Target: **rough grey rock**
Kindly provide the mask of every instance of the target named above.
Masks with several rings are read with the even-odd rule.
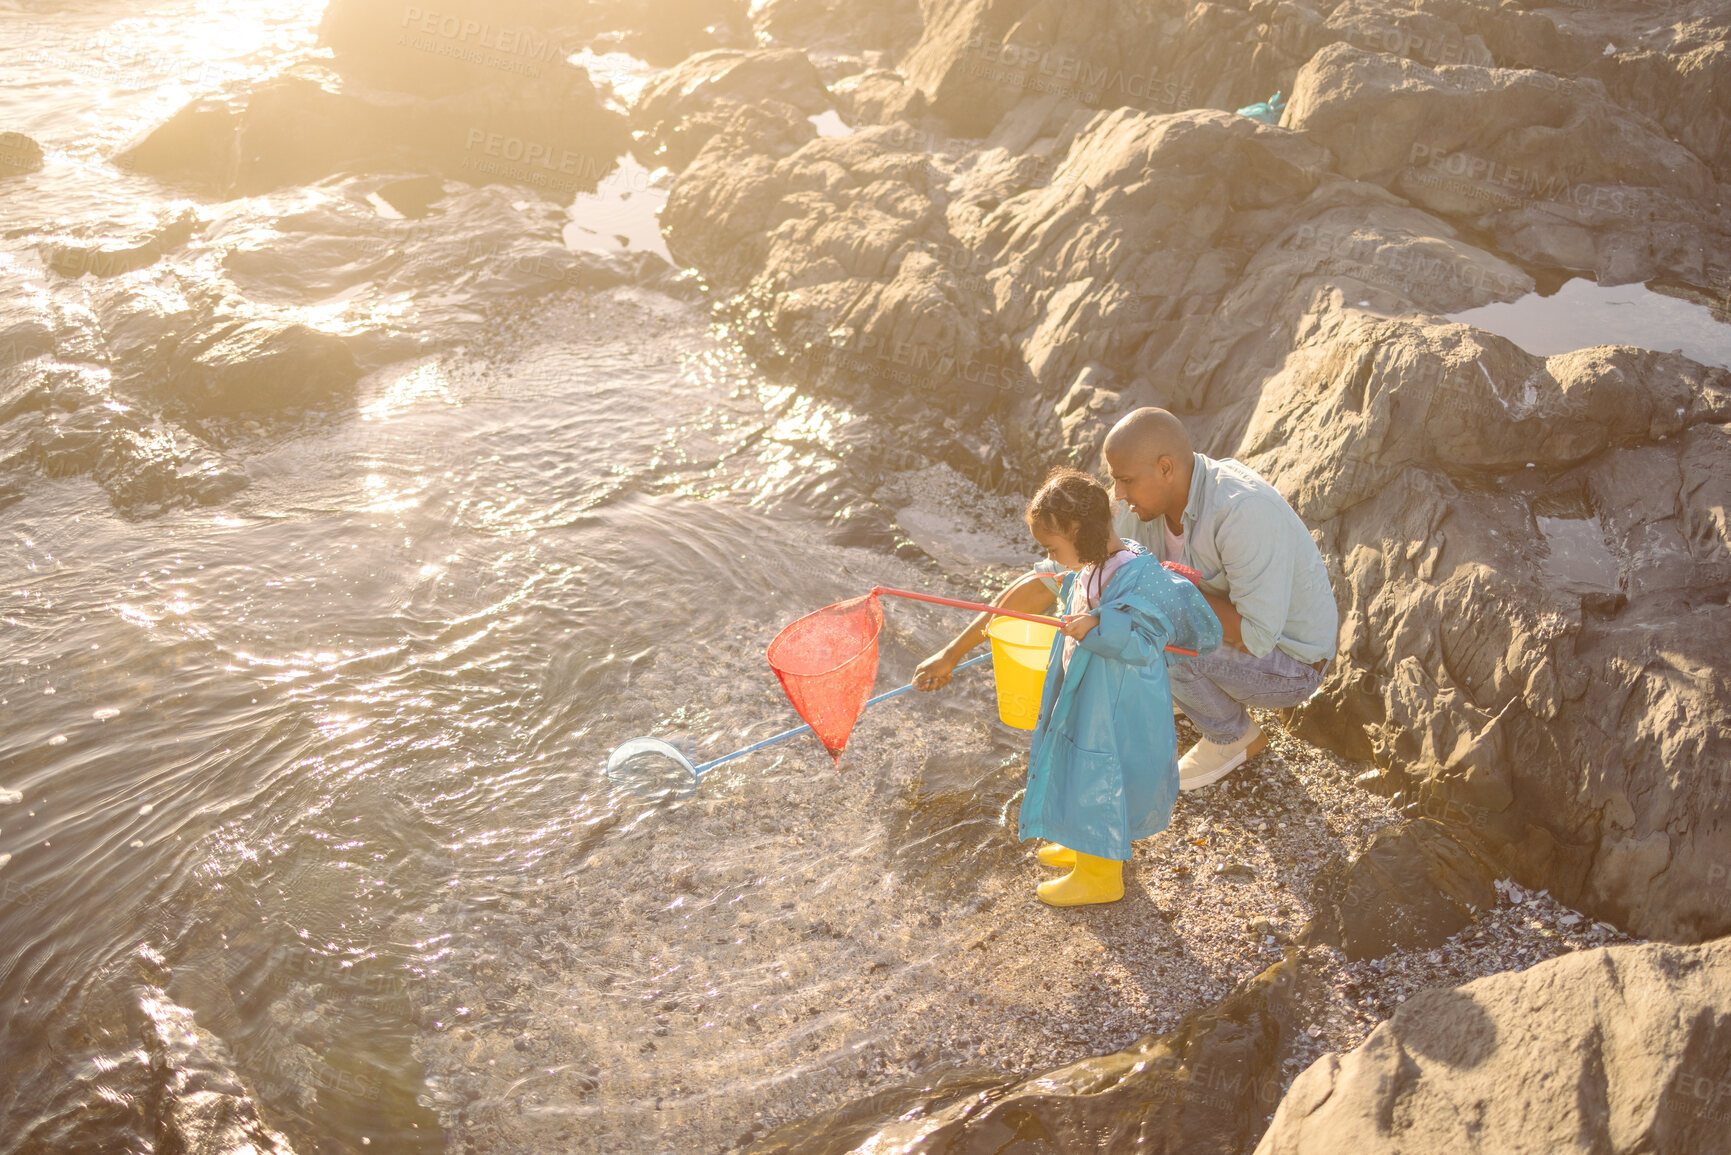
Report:
[[[153,1085],[149,1092],[157,1107],[158,1142],[165,1148],[197,1155],[250,1152],[260,1155],[294,1155],[287,1137],[269,1127],[260,1117],[252,1096],[235,1071],[227,1044],[197,1024],[191,1011],[154,992],[159,997],[144,999],[146,1011],[139,1016],[141,1042]]]
[[[1596,81],[1614,101],[1659,123],[1666,134],[1715,168],[1720,180],[1731,178],[1731,108],[1727,78],[1731,63],[1727,50],[1731,32],[1721,7],[1710,0],[1681,0],[1663,5],[1558,5],[1530,8],[1457,2],[1442,7],[1448,18],[1484,42],[1497,65]],[[1396,7],[1390,14],[1404,27],[1411,14]],[[1361,46],[1388,52],[1387,43]]]
[[[1428,990],[1410,999],[1349,1055],[1327,1054],[1295,1079],[1256,1149],[1257,1155],[1377,1155],[1424,1151],[1517,1155],[1577,1152],[1598,1155],[1694,1155],[1722,1150],[1731,1104],[1731,939],[1693,947],[1652,944],[1585,951],[1448,989]]]
[[[1494,871],[1481,855],[1452,836],[1439,821],[1419,817],[1377,831],[1361,854],[1349,861],[1326,864],[1314,883],[1313,905],[1317,913],[1301,935],[1301,942],[1323,942],[1341,948],[1349,961],[1381,957],[1395,950],[1435,947],[1472,923],[1476,913],[1495,905]]]
[[[803,51],[788,49],[745,51],[717,49],[694,56],[647,82],[632,108],[632,124],[642,136],[637,149],[646,161],[684,169],[714,134],[726,125],[741,107],[769,102],[790,105],[809,117],[830,108],[832,101],[816,68]]]
[[[1731,697],[1714,656],[1731,648],[1731,562],[1717,509],[1731,490],[1731,375],[1673,355],[1618,347],[1541,359],[1465,326],[1347,315],[1320,325],[1267,383],[1234,451],[1280,487],[1319,533],[1342,610],[1341,662],[1301,719],[1301,731],[1391,769],[1417,804],[1452,811],[1520,880],[1641,934],[1697,940],[1731,928],[1731,906],[1718,901],[1711,881],[1731,850],[1724,784],[1698,769],[1727,764]]]
[[[1019,379],[993,324],[984,280],[968,274],[969,252],[947,228],[941,208],[945,194],[920,147],[922,137],[907,125],[873,126],[846,136],[814,139],[795,109],[741,109],[676,182],[662,218],[671,249],[733,292],[746,337],[766,360],[818,383],[844,381],[866,407],[891,405],[911,396],[950,413],[989,411]]]
[[[1300,72],[1283,122],[1328,146],[1342,175],[1385,185],[1418,206],[1496,238],[1501,249],[1536,266],[1594,271],[1605,284],[1652,278],[1662,271],[1699,283],[1731,272],[1721,265],[1731,231],[1731,216],[1719,207],[1713,168],[1667,136],[1660,125],[1607,99],[1598,81],[1561,79],[1546,73],[1464,65],[1430,68],[1410,59],[1335,43],[1317,53]]]
[[[1291,999],[1299,967],[1289,959],[1243,982],[1218,1004],[1193,1012],[1170,1034],[1148,1037],[1120,1052],[1076,1062],[1015,1083],[981,1081],[919,1089],[901,1096],[889,1091],[836,1112],[779,1129],[746,1148],[748,1155],[829,1155],[888,1150],[921,1155],[982,1155],[1013,1150],[1020,1155],[1052,1155],[1079,1150],[1133,1150],[1161,1155],[1225,1155],[1246,1149],[1276,1099],[1281,1061],[1293,1030]],[[880,1120],[899,1115],[901,1120],[882,1127]]]
[[[0,178],[31,173],[41,169],[43,161],[43,151],[37,142],[23,133],[9,131],[0,133]]]
[[[1323,10],[1296,3],[1141,4],[1122,0],[953,0],[929,5],[923,36],[897,67],[925,92],[934,110],[966,133],[985,134],[1016,104],[1058,96],[1097,111],[1124,108],[1162,114],[1200,108],[1231,110],[1280,92],[1290,93],[1296,71],[1324,44],[1349,35],[1351,21],[1330,29]]]
[[[883,124],[899,121],[918,122],[928,110],[923,93],[911,85],[898,73],[883,68],[860,72],[844,78],[831,85],[830,92],[842,117],[851,125]]]

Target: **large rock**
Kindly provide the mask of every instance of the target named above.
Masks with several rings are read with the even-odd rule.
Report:
[[[1292,989],[1297,982],[1297,963],[1287,960],[1244,982],[1218,1004],[1189,1014],[1173,1033],[1145,1038],[1124,1051],[1071,1063],[1009,1086],[958,1086],[944,1099],[924,1090],[899,1098],[893,1093],[770,1133],[747,1149],[748,1155],[824,1155],[892,1151],[913,1155],[979,1155],[1012,1151],[1020,1155],[1055,1155],[1082,1150],[1147,1152],[1151,1155],[1226,1155],[1246,1150],[1277,1096],[1281,1064],[1293,1031]]]
[[[630,142],[623,116],[605,107],[585,71],[558,59],[530,79],[503,79],[445,92],[404,94],[309,64],[238,91],[197,99],[125,150],[118,159],[125,167],[198,186],[222,198],[256,195],[286,185],[310,183],[338,171],[429,171],[473,184],[502,183],[522,185],[561,202],[596,187]]]
[[[684,169],[708,140],[724,127],[741,107],[774,102],[790,105],[809,117],[830,108],[832,101],[816,68],[804,52],[794,49],[743,51],[717,49],[694,56],[646,83],[632,109],[633,126],[643,135],[638,147],[646,162]]]
[[[1486,46],[1498,65],[1597,81],[1614,101],[1657,122],[1666,134],[1715,168],[1720,180],[1731,178],[1731,28],[1715,0],[1679,0],[1664,4],[1514,6],[1459,3],[1447,5],[1448,16]],[[1397,7],[1392,10],[1402,22],[1411,12]],[[1360,46],[1389,52],[1386,44]],[[1478,63],[1467,58],[1439,63]]]
[[[1419,206],[1497,238],[1500,248],[1536,266],[1594,271],[1607,284],[1649,278],[1664,272],[1697,282],[1731,273],[1722,263],[1731,234],[1731,216],[1720,207],[1713,170],[1652,121],[1607,99],[1602,85],[1535,72],[1460,65],[1431,68],[1410,59],[1335,43],[1315,55],[1300,71],[1284,122],[1329,147],[1343,176],[1380,183]]]
[[[1322,200],[1330,154],[1302,136],[1227,113],[1198,111],[1159,117],[1122,109],[1093,115],[1069,144],[1048,184],[1004,199],[968,238],[992,260],[981,274],[994,288],[999,324],[1008,332],[1038,386],[1020,395],[1010,423],[1026,456],[1051,455],[1059,444],[1072,447],[1074,460],[1094,461],[1099,438],[1114,418],[1139,404],[1158,404],[1188,412],[1214,410],[1242,397],[1243,366],[1222,375],[1220,361],[1234,350],[1256,345],[1252,356],[1278,357],[1279,305],[1293,295],[1307,300],[1312,286],[1291,287],[1274,275],[1260,279],[1253,298],[1221,308],[1229,290],[1239,284],[1253,255],[1296,227],[1314,193],[1318,212],[1334,203]],[[1308,273],[1328,257],[1321,251],[1296,249],[1292,267]],[[1237,396],[1228,398],[1217,383],[1224,375]]]
[[[945,193],[921,150],[921,135],[908,125],[873,126],[842,137],[817,138],[795,108],[742,108],[677,180],[662,217],[671,250],[731,291],[744,335],[764,360],[824,388],[832,383],[868,409],[906,402],[952,413],[986,414],[1018,383],[1019,369],[995,330],[987,284],[969,271],[971,252],[949,231],[941,208]],[[966,448],[957,467],[978,471],[977,453]]]
[[[1731,908],[1714,900],[1712,877],[1731,853],[1731,805],[1720,783],[1699,771],[1731,759],[1731,695],[1716,657],[1731,650],[1731,605],[1707,592],[1731,587],[1731,546],[1720,510],[1731,491],[1731,375],[1674,355],[1631,349],[1590,350],[1544,359],[1464,326],[1348,315],[1318,327],[1266,384],[1234,451],[1277,484],[1320,535],[1342,609],[1341,662],[1303,717],[1304,732],[1387,768],[1418,802],[1455,809],[1519,879],[1641,934],[1694,940],[1731,930]]]
[[[897,67],[926,94],[933,108],[963,132],[984,136],[1018,103],[1058,96],[1097,110],[1124,108],[1162,114],[1202,107],[1230,110],[1290,89],[1296,71],[1322,43],[1345,34],[1325,29],[1322,14],[1301,4],[1136,3],[1131,0],[946,0],[928,4],[923,35]]]
[[[1325,1054],[1295,1080],[1256,1149],[1257,1155],[1392,1155],[1422,1151],[1493,1155],[1700,1153],[1724,1150],[1731,1094],[1731,940],[1689,948],[1659,945],[1604,948],[1545,961],[1526,971],[1493,975],[1454,989],[1424,991],[1409,1000],[1349,1055]]]
[[[847,122],[854,125],[881,124],[902,120],[917,123],[926,113],[926,102],[922,92],[908,83],[899,73],[882,69],[863,71],[837,81],[830,90],[838,109]]]

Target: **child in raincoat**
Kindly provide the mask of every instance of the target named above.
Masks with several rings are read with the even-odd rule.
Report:
[[[1037,855],[1047,865],[1072,867],[1066,876],[1039,885],[1038,898],[1056,907],[1111,902],[1123,896],[1122,863],[1131,857],[1131,842],[1166,828],[1178,790],[1177,751],[1166,662],[1186,659],[1164,652],[1168,643],[1200,653],[1214,650],[1222,641],[1222,627],[1199,590],[1138,545],[1113,534],[1111,496],[1097,480],[1075,469],[1055,470],[1026,509],[1027,524],[1050,558],[1068,570],[1058,597],[1066,623],[1054,639],[1032,744],[1019,835],[1051,840]]]

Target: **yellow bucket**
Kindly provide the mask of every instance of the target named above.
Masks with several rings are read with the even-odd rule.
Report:
[[[994,677],[998,698],[1000,720],[1006,725],[1031,731],[1037,724],[1051,644],[1057,632],[1057,626],[1004,617],[994,617],[988,629],[992,649]]]

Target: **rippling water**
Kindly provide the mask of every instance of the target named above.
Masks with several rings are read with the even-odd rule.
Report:
[[[176,1113],[208,1120],[249,1101],[302,1151],[477,1149],[701,1150],[727,1146],[762,1109],[846,1098],[888,1029],[869,1012],[906,990],[873,975],[882,956],[933,958],[957,949],[918,903],[888,902],[899,886],[967,902],[974,876],[1013,845],[1005,828],[1022,741],[992,723],[984,682],[867,716],[840,778],[814,743],[789,745],[717,771],[688,799],[605,779],[606,753],[625,738],[653,733],[710,757],[788,726],[791,714],[762,657],[775,628],[800,613],[884,582],[928,585],[933,576],[882,552],[827,544],[882,515],[829,446],[852,443],[853,416],[756,376],[699,307],[636,289],[495,309],[468,350],[392,360],[383,344],[352,408],[272,424],[232,447],[251,485],[223,505],[128,520],[89,478],[41,479],[0,517],[0,1057],[0,1152],[172,1148]],[[182,204],[174,192],[114,171],[105,158],[192,96],[311,50],[319,5],[196,3],[139,11],[103,4],[16,14],[0,32],[0,127],[28,132],[49,150],[44,172],[12,182],[0,218],[16,230],[58,219],[129,219]],[[385,289],[363,270],[332,280],[309,254],[357,233],[356,198],[323,187],[199,208],[213,224],[176,276],[215,278],[337,333],[438,312],[469,323],[485,311],[415,252],[498,222],[509,195],[483,189],[393,240],[409,252]],[[891,684],[956,621],[954,612],[893,606],[879,686]],[[3,254],[15,283],[76,313],[91,285],[46,275],[27,246]],[[563,231],[572,248],[621,229],[633,210],[581,197]],[[633,171],[619,189],[645,195],[652,176]]]

